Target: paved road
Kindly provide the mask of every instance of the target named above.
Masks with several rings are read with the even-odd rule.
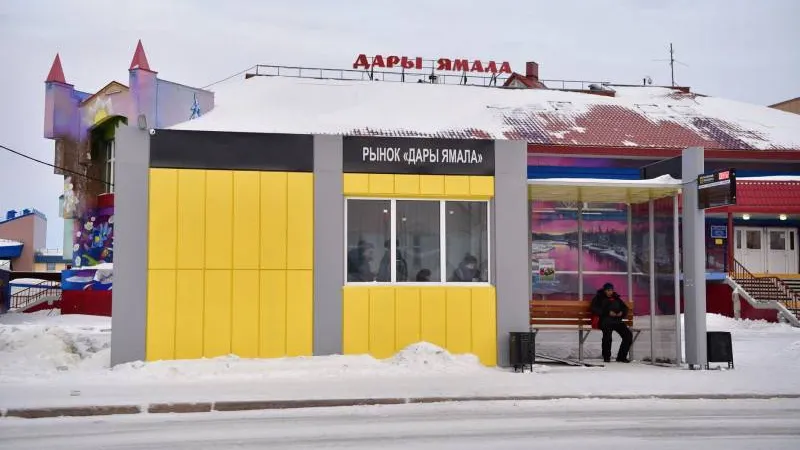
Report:
[[[642,400],[631,401],[565,400],[559,401],[515,403],[507,402],[369,407],[243,413],[214,413],[183,415],[152,415],[24,420],[0,419],[0,449],[241,449],[300,449],[323,448],[368,449],[518,449],[545,448],[549,450],[584,449],[686,449],[695,446],[704,450],[723,449],[800,449],[800,400],[724,401],[686,401]]]

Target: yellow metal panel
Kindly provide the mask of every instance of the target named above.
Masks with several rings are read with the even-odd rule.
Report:
[[[445,194],[449,197],[470,197],[470,180],[468,176],[462,176],[450,175],[444,177],[445,181]]]
[[[203,357],[203,335],[204,299],[204,276],[202,270],[177,270],[176,304],[175,359],[196,359]]]
[[[261,191],[260,200],[260,265],[262,269],[286,270],[287,236],[287,172],[261,172],[260,177],[260,187]]]
[[[471,302],[471,289],[467,287],[452,287],[446,289],[447,292],[446,297],[447,301],[446,310],[447,316],[446,333],[447,349],[452,353],[459,354],[470,353],[471,349],[471,317],[472,313]]]
[[[446,289],[441,287],[431,288],[420,288],[421,298],[421,334],[422,340],[446,348]]]
[[[370,195],[390,195],[394,193],[394,175],[390,174],[369,174],[369,191]]]
[[[404,196],[418,196],[420,192],[420,175],[401,175],[399,174],[394,176],[394,194],[401,197]]]
[[[233,173],[233,265],[234,269],[259,269],[260,248],[256,243],[260,242],[260,177],[258,172],[250,171],[238,171]]]
[[[260,299],[259,288],[260,278],[258,270],[233,270],[232,307],[232,329],[231,348],[232,353],[240,357],[253,358],[259,356],[259,313]]]
[[[208,170],[206,176],[206,219],[205,242],[205,269],[232,269],[233,221],[233,175],[232,171]]]
[[[176,282],[176,270],[148,270],[147,297],[146,356],[147,361],[175,359],[175,334]]]
[[[205,357],[213,357],[231,354],[231,323],[232,287],[231,282],[232,272],[228,270],[206,270],[205,275],[204,318],[204,349],[203,353]]]
[[[420,194],[427,196],[443,196],[445,193],[445,185],[444,176],[438,175],[420,175]]]
[[[370,288],[370,321],[369,325],[370,337],[369,353],[376,358],[388,358],[395,354],[395,313],[394,288]]]
[[[177,199],[177,269],[203,269],[205,261],[204,255],[205,241],[205,188],[206,172],[202,170],[178,170],[177,175],[178,184]]]
[[[287,180],[288,211],[287,256],[287,268],[291,270],[313,270],[313,223],[314,219],[313,210],[313,175],[309,173],[289,173]]]
[[[369,304],[369,288],[363,287],[344,287],[343,292],[343,354],[365,354],[369,353],[369,327],[370,323]]]
[[[287,275],[286,338],[287,356],[311,356],[313,351],[313,272],[309,270],[288,270]]]
[[[177,242],[177,196],[178,182],[177,169],[150,169],[149,206],[148,269],[176,269]]]
[[[348,173],[343,175],[343,188],[344,194],[353,195],[365,195],[369,194],[369,175],[367,174]]]
[[[470,196],[493,197],[494,195],[494,177],[490,176],[470,176]]]
[[[493,366],[497,365],[497,344],[496,321],[496,292],[494,287],[477,287],[472,289],[472,348],[471,352],[477,356],[484,365]]]
[[[286,355],[286,327],[287,323],[286,308],[287,295],[286,278],[286,270],[266,270],[260,272],[260,345],[259,356],[264,357],[281,357]]]
[[[421,324],[420,291],[418,288],[405,287],[397,287],[395,293],[396,343],[395,351],[399,351],[407,346],[421,341]]]

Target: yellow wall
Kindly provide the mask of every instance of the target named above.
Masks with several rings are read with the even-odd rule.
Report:
[[[344,195],[357,196],[421,198],[430,198],[445,199],[452,198],[482,200],[487,200],[494,196],[494,176],[462,176],[379,174],[349,174],[344,174]]]
[[[170,169],[150,169],[146,359],[151,360],[213,357],[232,353],[243,357],[272,357],[312,355],[313,291],[313,174],[305,173]]]
[[[37,272],[45,272],[49,271],[54,272],[58,272],[62,271],[66,269],[66,263],[56,263],[55,265],[55,269],[51,270],[47,270],[47,263],[35,263],[34,266],[33,270]]]
[[[421,341],[433,343],[453,353],[472,353],[478,356],[483,364],[496,366],[496,298],[494,286],[448,287],[440,285],[431,287],[407,286],[344,286],[343,325],[343,348],[345,354],[370,354],[378,358],[387,358],[408,345]],[[462,176],[379,174],[344,174],[344,194],[348,196],[377,197],[489,200],[494,196],[494,176]]]
[[[346,286],[343,295],[343,350],[345,354],[370,354],[377,358],[388,358],[408,345],[422,341],[433,343],[455,354],[471,353],[477,355],[482,363],[489,366],[496,366],[496,296],[494,286],[468,287],[454,287],[384,286],[380,287]]]

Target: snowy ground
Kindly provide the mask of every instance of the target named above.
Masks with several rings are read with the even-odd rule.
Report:
[[[624,401],[594,400],[558,400],[531,402],[458,403],[431,405],[407,405],[235,413],[214,413],[175,415],[148,415],[28,420],[6,419],[0,421],[0,448],[27,449],[192,449],[303,449],[314,448],[447,450],[559,448],[624,450],[701,448],[705,450],[766,449],[793,449],[800,437],[800,400],[628,400]]]
[[[62,316],[44,311],[32,314],[8,314],[0,317],[0,408],[42,407],[234,400],[280,400],[334,398],[453,396],[600,395],[739,394],[800,394],[800,331],[783,324],[734,320],[710,314],[708,321],[710,330],[730,330],[733,334],[736,369],[728,371],[694,371],[637,364],[626,365],[613,363],[604,368],[536,367],[536,373],[515,374],[506,370],[482,367],[473,356],[454,356],[426,344],[409,348],[389,360],[377,360],[368,356],[344,356],[251,360],[230,357],[207,360],[131,363],[109,369],[110,318],[70,315]]]

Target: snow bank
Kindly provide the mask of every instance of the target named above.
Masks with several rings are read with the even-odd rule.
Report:
[[[479,371],[485,369],[481,364],[476,356],[472,355],[454,355],[442,348],[426,342],[420,342],[409,346],[399,352],[393,357],[385,361],[390,365],[418,371],[436,371],[440,372],[457,371]]]
[[[61,316],[58,309],[27,314],[21,313],[9,313],[0,317],[0,382],[10,380],[48,377],[61,372],[79,370],[100,370],[108,367],[110,355],[110,317],[98,318],[94,316],[71,315]]]
[[[230,380],[326,378],[346,376],[409,375],[417,373],[442,374],[477,373],[497,370],[484,367],[474,355],[454,355],[435,345],[423,342],[411,345],[391,358],[382,361],[367,355],[361,355],[259,359],[240,358],[234,355],[206,359],[145,362],[138,361],[110,368],[110,317],[71,315],[60,316],[59,309],[28,314],[12,313],[0,317],[0,381],[34,378],[48,378],[66,376],[68,372],[110,380],[134,377],[144,381],[225,379]]]

